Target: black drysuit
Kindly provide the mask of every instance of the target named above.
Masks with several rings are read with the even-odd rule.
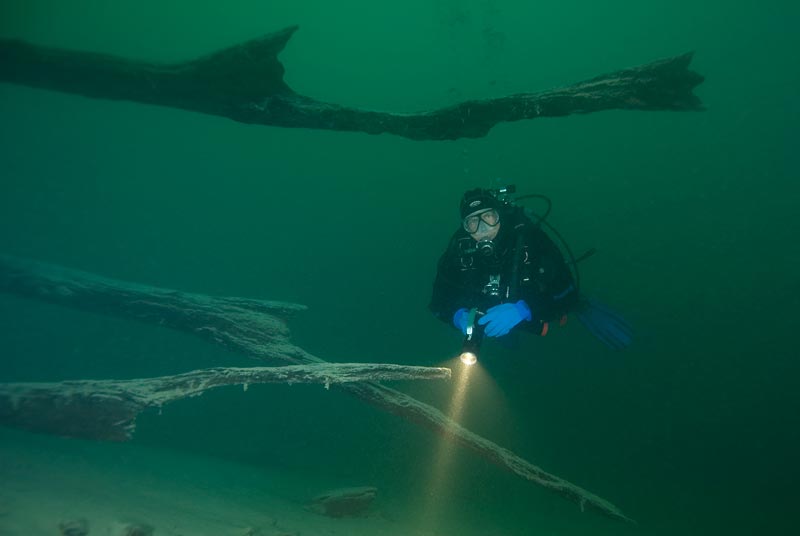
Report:
[[[495,253],[487,257],[475,250],[476,241],[461,227],[453,236],[445,252],[440,259],[429,308],[440,319],[451,325],[456,311],[461,308],[476,308],[483,313],[493,306],[503,303],[524,300],[532,312],[532,322],[523,321],[517,326],[537,334],[544,334],[546,323],[559,320],[578,303],[578,295],[572,275],[565,262],[562,254],[550,238],[524,214],[522,208],[517,207],[501,212],[500,229],[495,239]],[[516,285],[512,282],[518,232],[522,234]]]

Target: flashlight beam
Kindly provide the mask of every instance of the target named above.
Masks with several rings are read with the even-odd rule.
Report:
[[[589,507],[606,516],[623,521],[636,523],[612,503],[586,490],[548,472],[489,440],[478,435],[463,427],[438,410],[397,391],[381,385],[369,383],[370,384],[352,384],[347,387],[348,391],[356,393],[360,397],[368,400],[389,412],[430,429],[457,442],[475,452],[482,457],[528,481],[532,482],[557,493],[578,504],[582,510]]]

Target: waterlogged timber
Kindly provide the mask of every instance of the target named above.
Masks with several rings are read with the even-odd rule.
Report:
[[[297,29],[291,27],[184,62],[160,64],[98,53],[46,47],[18,40],[0,39],[0,82],[75,94],[97,99],[123,100],[182,109],[229,118],[238,122],[278,127],[352,131],[374,134],[387,133],[415,140],[448,140],[485,137],[497,123],[591,113],[607,110],[700,111],[704,106],[692,90],[704,80],[703,76],[689,69],[693,54],[688,53],[603,75],[562,88],[468,101],[437,109],[412,113],[393,113],[360,109],[319,101],[296,92],[284,82],[284,66],[277,57]]]

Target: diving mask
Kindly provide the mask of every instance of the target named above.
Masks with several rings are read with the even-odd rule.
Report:
[[[489,230],[485,227],[495,227],[499,222],[499,212],[495,209],[491,208],[466,216],[463,221],[463,227],[468,233],[473,234],[478,233],[479,229],[484,230]]]

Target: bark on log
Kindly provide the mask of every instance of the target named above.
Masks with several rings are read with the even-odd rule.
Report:
[[[406,366],[387,364],[324,364],[239,368],[216,368],[193,371],[179,375],[129,380],[85,380],[50,383],[0,383],[0,424],[45,433],[88,439],[116,441],[128,441],[134,433],[137,415],[149,407],[158,407],[183,398],[197,396],[208,390],[221,386],[243,385],[246,390],[250,384],[277,383],[322,383],[326,388],[341,383],[373,381],[449,379],[451,372],[448,368]]]
[[[17,40],[0,39],[0,81],[103,99],[124,100],[183,109],[230,118],[239,122],[284,127],[366,132],[372,134],[388,133],[416,140],[438,140],[483,137],[499,122],[588,113],[612,109],[692,111],[703,110],[702,102],[691,92],[704,78],[688,68],[694,54],[688,53],[604,75],[566,87],[545,91],[463,102],[435,110],[415,113],[392,113],[358,109],[319,101],[296,93],[283,81],[284,67],[277,57],[298,27],[293,26],[192,60],[171,64],[158,64],[95,53],[44,47]]]
[[[289,303],[215,297],[181,292],[103,278],[88,273],[28,260],[0,256],[0,291],[87,311],[138,319],[193,334],[248,356],[263,360],[293,364],[317,364],[326,362],[289,342],[287,326],[281,316],[301,310],[302,306]],[[526,479],[565,496],[579,504],[616,519],[630,521],[615,505],[580,487],[549,473],[494,443],[473,433],[454,422],[438,410],[400,392],[376,383],[341,384],[338,388],[391,413],[440,433],[471,449],[484,458]]]

